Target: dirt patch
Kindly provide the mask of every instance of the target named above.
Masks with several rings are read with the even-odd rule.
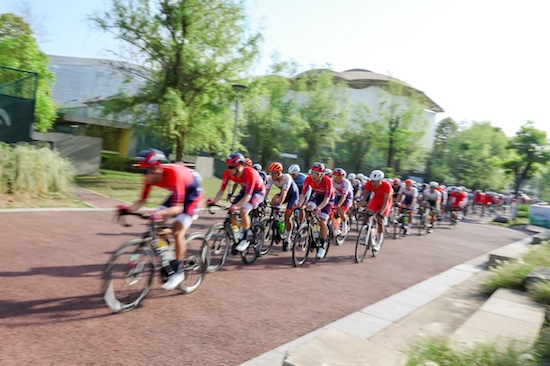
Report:
[[[20,196],[0,194],[0,209],[21,208],[71,208],[90,207],[83,202],[68,196],[56,196],[34,197]]]

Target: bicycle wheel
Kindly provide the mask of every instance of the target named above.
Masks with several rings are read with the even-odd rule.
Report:
[[[251,264],[257,259],[261,252],[265,236],[264,231],[264,225],[260,222],[254,222],[251,227],[248,238],[250,242],[249,246],[245,250],[241,252],[241,257],[244,263]]]
[[[401,220],[401,215],[400,215],[396,217],[395,218],[391,223],[392,231],[393,238],[396,239],[399,237],[400,229],[400,224],[399,224]]]
[[[201,233],[193,233],[186,238],[187,250],[184,268],[185,279],[179,285],[179,289],[186,294],[193,292],[199,287],[208,271],[210,258],[210,252],[207,240],[205,235]]]
[[[384,242],[384,238],[382,234],[381,239],[379,243],[379,247],[378,250],[376,250],[374,249],[374,245],[372,245],[374,239],[372,238],[376,238],[378,235],[376,228],[372,229],[370,237],[371,239],[372,256],[375,257],[379,255],[382,249]]]
[[[231,240],[229,236],[226,232],[223,223],[217,223],[212,227],[206,235],[206,239],[210,250],[210,263],[208,267],[208,272],[212,273],[218,270],[225,262],[227,258],[231,244]]]
[[[360,230],[356,241],[355,252],[355,263],[361,263],[364,259],[370,247],[371,243],[370,244],[371,230],[372,230],[370,225],[364,224]]]
[[[271,251],[274,244],[276,240],[278,234],[276,230],[278,230],[274,221],[267,216],[262,218],[261,222],[263,226],[264,234],[264,239],[262,247],[260,254],[262,256],[267,255]]]
[[[344,243],[346,238],[348,234],[344,235],[342,234],[344,227],[344,225],[348,224],[348,231],[347,231],[349,234],[350,225],[351,225],[350,221],[349,217],[345,224],[343,221],[340,222],[339,233],[335,238],[335,243],[340,246],[341,245]]]
[[[365,213],[361,211],[357,211],[355,215],[356,219],[355,222],[357,231],[361,230],[362,226],[366,223],[364,223],[365,217]]]
[[[131,310],[138,306],[141,301],[146,297],[150,289],[155,269],[155,262],[156,258],[154,250],[148,244],[153,239],[134,239],[125,243],[119,248],[109,261],[104,271],[102,288],[106,305],[114,312],[123,312]]]
[[[310,251],[310,242],[313,238],[310,238],[310,230],[308,225],[309,224],[305,223],[300,226],[294,238],[294,244],[292,250],[292,254],[293,262],[295,267],[299,267],[303,265],[307,259]]]
[[[418,229],[418,235],[421,236],[425,232],[426,228],[426,218],[424,214],[422,214],[419,216]]]

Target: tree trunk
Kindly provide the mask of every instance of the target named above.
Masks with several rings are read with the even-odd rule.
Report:
[[[181,162],[184,154],[184,140],[183,136],[178,136],[177,138],[176,147],[176,151],[175,158],[176,162]]]

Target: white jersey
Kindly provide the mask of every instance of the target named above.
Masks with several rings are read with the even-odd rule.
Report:
[[[293,179],[290,174],[285,173],[283,173],[279,180],[275,181],[274,182],[270,174],[268,177],[267,183],[266,185],[266,189],[271,189],[272,185],[274,185],[278,187],[282,190],[289,190],[293,181]]]
[[[427,189],[422,192],[422,197],[427,200],[436,201],[438,201],[441,197],[441,193],[436,189],[434,189],[432,193],[431,189]]]
[[[413,187],[412,187],[409,189],[408,190],[406,186],[402,186],[399,191],[398,193],[401,194],[406,195],[404,196],[415,198],[418,196],[418,192],[417,188]]]
[[[336,182],[333,177],[332,183],[333,187],[333,190],[337,196],[346,196],[349,194],[353,196],[353,188],[351,182],[347,179],[344,178],[340,184],[336,183]]]

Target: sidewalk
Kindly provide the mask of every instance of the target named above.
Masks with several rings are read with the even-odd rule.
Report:
[[[244,363],[240,366],[266,366],[276,365],[295,366],[362,365],[391,366],[406,364],[406,353],[409,346],[427,335],[441,335],[452,336],[455,341],[464,340],[464,334],[472,339],[475,330],[480,331],[489,339],[489,335],[508,335],[507,339],[515,336],[517,340],[535,339],[544,321],[544,308],[533,303],[520,294],[496,292],[488,303],[489,296],[482,294],[480,290],[484,280],[491,274],[486,269],[490,253],[456,266],[372,305],[360,310]],[[532,237],[504,246],[519,249],[518,255],[532,242]],[[509,328],[507,333],[502,331],[504,327]]]

